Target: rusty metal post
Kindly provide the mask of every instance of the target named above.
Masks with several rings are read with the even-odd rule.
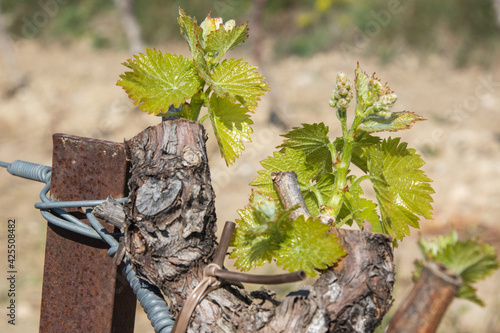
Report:
[[[111,259],[107,254],[107,247],[104,242],[78,235],[49,224],[47,232],[40,324],[40,333],[57,332],[74,332],[131,333],[134,329],[136,298],[122,273],[122,268],[114,266]],[[125,148],[123,144],[54,133],[53,140],[53,160],[50,192],[55,199],[63,201],[78,200],[104,199],[110,195],[121,198],[126,192],[127,166]],[[103,222],[108,231],[112,231],[113,227]],[[73,213],[84,219],[82,211]]]

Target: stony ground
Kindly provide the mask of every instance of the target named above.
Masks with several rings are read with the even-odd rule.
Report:
[[[427,162],[425,170],[434,181],[434,220],[422,222],[420,231],[415,230],[395,252],[398,271],[395,308],[411,287],[412,260],[419,257],[416,242],[420,234],[426,236],[448,233],[451,227],[458,229],[461,236],[479,236],[500,248],[500,227],[497,221],[500,211],[500,71],[498,66],[485,70],[474,67],[462,70],[455,70],[446,58],[433,57],[423,60],[409,54],[388,65],[381,65],[378,61],[347,56],[337,52],[331,52],[304,59],[292,57],[266,63],[265,73],[274,91],[263,99],[254,116],[255,132],[244,156],[228,169],[218,154],[213,136],[209,140],[213,182],[217,197],[217,213],[221,222],[238,218],[236,210],[245,206],[250,189],[248,185],[259,168],[258,161],[268,156],[279,143],[282,129],[268,123],[270,109],[276,110],[289,129],[303,122],[325,122],[338,136],[339,127],[328,101],[337,71],[345,71],[351,78],[358,59],[367,73],[376,71],[379,78],[388,81],[399,97],[396,109],[414,111],[429,120],[417,124],[411,131],[390,134],[403,136],[410,146],[417,148]],[[115,86],[118,75],[126,69],[120,64],[130,56],[128,52],[107,50],[97,51],[85,43],[68,45],[42,45],[35,42],[21,40],[14,45],[20,66],[27,76],[27,85],[12,97],[2,96],[7,88],[6,68],[0,62],[0,160],[10,162],[17,159],[51,165],[51,135],[59,132],[114,141],[126,140],[158,120],[137,110],[119,87]],[[43,266],[44,242],[46,223],[32,205],[37,202],[41,184],[10,176],[4,169],[0,169],[0,242],[5,245],[7,220],[14,217],[17,222],[18,269],[18,326],[8,326],[4,318],[0,323],[0,332],[32,332],[37,331]],[[500,289],[497,282],[500,278],[498,273],[479,285],[479,295],[488,305],[484,308],[463,301],[455,301],[443,322],[442,332],[497,332],[500,325]],[[136,332],[153,332],[142,311],[138,309]],[[169,53],[186,53],[184,46],[156,46]],[[0,305],[7,301],[5,280],[0,285]],[[1,246],[2,269],[6,272],[6,247]],[[233,57],[241,56],[252,62],[244,52]],[[267,273],[275,268],[265,268]]]

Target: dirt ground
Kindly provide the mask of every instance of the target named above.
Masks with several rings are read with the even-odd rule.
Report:
[[[280,142],[281,129],[269,124],[268,119],[271,108],[275,109],[290,128],[304,122],[325,122],[338,136],[339,128],[335,115],[328,102],[337,71],[343,71],[352,78],[357,60],[368,73],[376,72],[381,81],[387,81],[399,97],[395,110],[411,110],[429,120],[415,124],[413,130],[390,134],[401,136],[427,160],[425,171],[434,181],[434,220],[421,222],[421,231],[415,230],[395,251],[397,278],[394,309],[411,288],[412,261],[420,256],[416,244],[418,237],[449,233],[451,227],[457,228],[461,236],[478,236],[500,248],[500,226],[497,221],[500,211],[500,73],[498,65],[486,70],[474,67],[456,71],[448,59],[433,56],[424,61],[409,53],[386,66],[373,59],[365,59],[332,51],[305,59],[293,57],[267,62],[266,73],[273,92],[263,98],[254,116],[253,143],[247,145],[246,153],[229,170],[220,157],[213,136],[208,141],[213,182],[217,197],[217,211],[219,222],[238,218],[236,211],[245,205],[250,191],[248,184],[260,169],[258,161],[269,155]],[[159,119],[141,112],[134,107],[120,87],[115,86],[119,74],[126,70],[121,63],[131,56],[126,51],[96,50],[84,42],[70,45],[53,44],[44,45],[28,40],[19,40],[14,45],[20,66],[27,76],[27,85],[11,97],[1,96],[7,88],[8,81],[6,67],[0,61],[0,160],[10,162],[18,159],[51,166],[52,133],[64,133],[120,142],[133,136],[148,126],[158,123]],[[38,331],[46,222],[33,207],[42,188],[41,184],[11,176],[0,167],[1,270],[6,272],[6,225],[9,218],[17,220],[18,314],[16,327],[7,324],[4,316],[7,297],[5,278],[1,277],[0,294],[1,313],[0,332],[33,332]],[[479,284],[479,297],[486,302],[485,309],[465,301],[455,300],[444,319],[441,332],[498,332],[500,328],[500,272]],[[153,332],[142,310],[138,308],[136,332]],[[160,49],[172,53],[186,53],[188,47],[159,45]],[[245,49],[230,55],[255,63]],[[276,269],[271,267],[263,270],[269,272]]]

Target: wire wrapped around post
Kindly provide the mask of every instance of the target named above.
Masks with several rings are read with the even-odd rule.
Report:
[[[67,230],[88,237],[105,241],[110,247],[108,254],[113,257],[118,247],[118,242],[116,239],[122,235],[121,233],[109,233],[102,225],[93,214],[90,208],[100,204],[106,200],[59,201],[55,201],[47,196],[50,189],[51,171],[51,167],[43,165],[17,160],[11,163],[0,161],[0,167],[4,167],[12,175],[32,180],[41,182],[46,184],[41,191],[40,195],[41,203],[36,203],[35,208],[39,209],[42,216],[50,223]],[[159,289],[145,281],[137,277],[129,262],[125,260],[125,265],[123,272],[138,300],[155,330],[156,333],[170,333],[174,324],[169,308]],[[72,207],[86,208],[86,216],[91,224],[91,226],[84,223],[63,209]],[[115,200],[121,203],[126,201],[127,197]]]

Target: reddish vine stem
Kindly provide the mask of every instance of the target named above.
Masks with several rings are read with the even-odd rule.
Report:
[[[296,282],[306,279],[306,275],[303,270],[287,274],[271,275],[255,275],[228,271],[221,268],[223,267],[224,259],[230,243],[235,227],[235,223],[227,220],[222,233],[220,243],[214,256],[213,262],[205,267],[204,272],[204,277],[198,285],[189,296],[183,306],[176,321],[172,331],[175,333],[184,333],[188,327],[190,319],[193,313],[195,308],[204,296],[211,291],[215,290],[221,283],[215,277],[222,279],[239,283],[242,282],[258,284],[278,284]]]
[[[420,277],[409,295],[405,299],[391,320],[385,333],[395,333],[403,331],[409,333],[435,333],[444,313],[453,300],[459,288],[462,284],[462,278],[442,265],[434,262],[429,262],[423,269]]]

